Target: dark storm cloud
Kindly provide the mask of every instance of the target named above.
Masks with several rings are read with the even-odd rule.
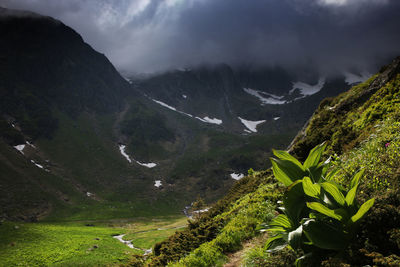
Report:
[[[361,70],[373,67],[385,58],[400,54],[400,15],[400,1],[396,0],[130,0],[109,1],[103,0],[0,0],[0,5],[11,8],[25,9],[52,16],[61,20],[82,34],[84,39],[96,49],[106,54],[119,69],[137,72],[148,72],[203,63],[216,63],[266,65],[281,65],[296,69],[310,64],[325,72],[354,68]]]

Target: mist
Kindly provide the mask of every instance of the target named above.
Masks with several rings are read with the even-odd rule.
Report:
[[[111,1],[77,0],[0,0],[0,5],[7,8],[27,10],[54,17],[79,32],[87,43],[106,55],[119,70],[130,73],[149,73],[163,71],[169,69],[208,64],[225,63],[236,67],[245,64],[255,66],[279,66],[293,70],[299,70],[307,67],[316,69],[322,73],[336,73],[348,70],[357,71],[372,71],[391,58],[400,54],[400,15],[400,1],[392,0],[252,0],[245,1],[241,0],[131,0]]]

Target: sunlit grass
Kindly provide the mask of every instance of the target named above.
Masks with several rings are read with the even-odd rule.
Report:
[[[129,233],[127,240],[133,240],[134,247],[149,249],[156,243],[164,239],[180,227],[184,227],[186,223],[186,217],[162,217],[155,219],[147,219],[77,222],[49,223],[21,223],[5,222],[0,225],[0,266],[99,266],[113,266],[126,262],[135,254],[143,254],[140,250],[132,249],[115,239],[114,235]]]

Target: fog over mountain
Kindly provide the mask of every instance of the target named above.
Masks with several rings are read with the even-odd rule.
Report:
[[[368,70],[372,71],[386,59],[400,54],[400,30],[400,0],[252,0],[248,1],[238,0],[123,0],[119,1],[101,0],[57,0],[0,0],[0,6],[8,8],[28,10],[55,17],[79,32],[85,40],[97,50],[105,54],[119,70],[133,72],[151,72],[206,63],[227,63],[233,65],[247,64],[256,65],[278,65],[295,70],[306,65],[315,67],[324,72],[334,72],[350,69],[361,71]]]

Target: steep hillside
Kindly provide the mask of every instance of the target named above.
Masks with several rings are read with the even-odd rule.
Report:
[[[338,173],[334,177],[334,182],[346,188],[355,173],[360,170],[365,170],[356,197],[358,202],[362,203],[371,198],[375,198],[375,203],[361,222],[355,239],[350,241],[349,247],[344,247],[338,253],[334,250],[323,250],[306,259],[305,266],[397,266],[400,262],[400,253],[398,229],[398,220],[400,213],[400,207],[398,187],[400,162],[398,158],[400,143],[399,138],[400,102],[399,98],[400,88],[400,58],[396,58],[393,62],[367,81],[336,97],[324,100],[301,133],[297,137],[289,150],[303,162],[310,149],[324,141],[328,143],[324,159],[330,158],[330,170],[338,169]],[[299,257],[303,255],[301,250],[295,251],[287,248],[274,253],[267,253],[264,246],[269,236],[261,236],[256,229],[262,222],[267,223],[277,215],[276,204],[286,190],[281,184],[277,182],[269,169],[265,172],[252,172],[235,185],[227,195],[213,206],[209,211],[189,223],[189,228],[172,236],[167,240],[156,245],[154,249],[154,257],[148,262],[152,266],[162,266],[168,263],[172,266],[221,266],[229,260],[230,253],[240,250],[243,242],[257,236],[257,240],[250,241],[240,259],[234,259],[247,266],[290,266]]]
[[[0,9],[0,31],[2,37],[0,43],[0,110],[1,148],[0,195],[1,217],[11,219],[37,220],[51,213],[50,219],[103,218],[141,216],[149,214],[153,211],[162,214],[164,209],[170,212],[179,212],[176,202],[172,203],[154,187],[154,180],[151,174],[143,175],[143,167],[129,164],[118,149],[118,136],[114,133],[115,123],[126,105],[126,96],[135,97],[135,93],[115,69],[105,56],[92,49],[76,32],[59,21],[28,12]],[[143,191],[148,193],[142,196]]]
[[[250,168],[266,168],[266,164],[262,159],[270,155],[269,151],[272,146],[285,147],[297,132],[295,125],[282,134],[275,130],[266,135],[244,135],[242,127],[239,133],[232,133],[217,125],[214,120],[192,119],[151,100],[122,78],[105,56],[95,51],[73,30],[61,22],[51,18],[28,12],[2,9],[0,11],[0,31],[2,35],[0,46],[0,149],[1,153],[0,182],[0,217],[8,219],[38,220],[42,219],[53,220],[118,218],[181,213],[182,209],[196,199],[199,194],[209,201],[217,199],[226,192],[237,179]],[[214,99],[209,95],[204,101]],[[199,88],[205,93],[207,88]]]

